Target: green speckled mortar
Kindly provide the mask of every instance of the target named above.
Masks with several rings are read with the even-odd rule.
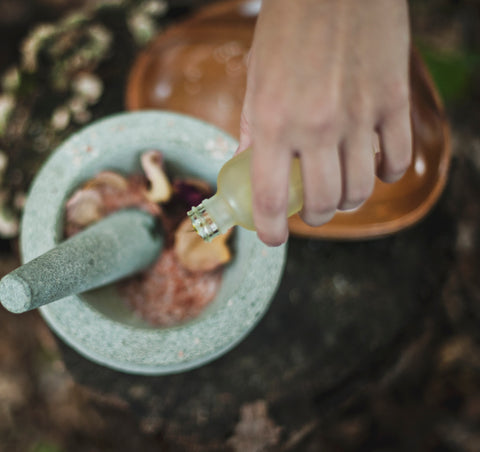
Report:
[[[86,357],[98,363],[124,372],[157,375],[179,372],[202,365],[225,353],[245,337],[266,311],[280,281],[285,260],[285,247],[269,248],[259,241],[255,233],[238,228],[234,242],[234,259],[225,270],[221,287],[214,301],[194,320],[176,327],[154,328],[144,323],[131,313],[112,285],[80,295],[70,296],[40,308],[40,312],[51,328],[68,344]],[[217,128],[196,119],[168,112],[151,111],[120,114],[95,123],[73,136],[55,151],[38,174],[31,188],[24,212],[21,233],[21,247],[23,263],[27,262],[53,248],[61,241],[65,201],[75,188],[99,172],[106,169],[129,173],[140,171],[139,158],[142,151],[153,148],[161,150],[164,154],[168,170],[175,174],[188,175],[204,179],[215,185],[217,173],[225,161],[232,156],[237,144],[235,140]]]

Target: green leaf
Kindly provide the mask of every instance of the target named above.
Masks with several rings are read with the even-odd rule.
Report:
[[[447,103],[458,101],[463,99],[468,96],[470,91],[474,73],[480,68],[480,54],[466,51],[445,51],[436,49],[421,43],[417,43],[417,47],[421,54],[443,99]]]

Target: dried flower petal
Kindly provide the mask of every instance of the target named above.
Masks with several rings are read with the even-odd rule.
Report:
[[[68,201],[66,205],[66,213],[67,221],[78,226],[86,226],[98,220],[102,217],[102,197],[95,189],[80,189],[74,193],[74,194]]]
[[[84,188],[96,188],[102,186],[106,186],[116,190],[125,191],[128,187],[128,180],[121,175],[112,171],[103,171],[98,173],[94,178],[88,181]]]
[[[206,182],[202,180],[191,178],[193,179],[179,179],[174,181],[173,188],[175,194],[177,198],[185,203],[188,209],[192,206],[196,206],[201,202],[207,197],[211,196],[212,192],[210,185]]]
[[[192,230],[190,219],[186,218],[180,225],[175,233],[174,251],[180,263],[188,270],[192,272],[205,272],[213,270],[230,261],[231,257],[231,252],[226,242],[231,235],[231,231],[217,237],[212,242],[206,242]]]
[[[172,194],[172,188],[169,180],[164,171],[163,164],[163,158],[161,152],[155,150],[151,150],[142,154],[141,159],[141,164],[146,176],[150,183],[150,190],[147,191],[146,195],[149,200],[155,202],[165,202],[169,200]]]

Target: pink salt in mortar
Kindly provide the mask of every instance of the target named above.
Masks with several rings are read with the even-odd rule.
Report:
[[[128,279],[120,284],[122,294],[126,297],[127,303],[136,313],[150,324],[160,326],[171,326],[195,318],[213,300],[220,286],[222,275],[222,269],[201,273],[192,273],[185,269],[178,261],[171,247],[163,251],[160,257],[154,265],[142,274]]]

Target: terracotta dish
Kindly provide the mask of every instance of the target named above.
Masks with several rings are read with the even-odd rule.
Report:
[[[197,12],[194,16],[172,26],[156,38],[147,49],[140,54],[132,67],[126,91],[126,106],[128,110],[151,109],[165,109],[188,114],[209,122],[237,137],[246,79],[246,60],[259,7],[259,1],[235,0],[211,4]],[[294,235],[318,238],[341,239],[358,239],[384,236],[398,231],[413,224],[426,215],[440,195],[446,182],[450,159],[450,141],[449,128],[440,99],[426,67],[416,51],[411,51],[411,65],[412,120],[414,137],[414,156],[412,164],[403,178],[395,184],[385,184],[377,179],[373,195],[357,210],[349,212],[338,212],[328,224],[314,228],[305,224],[298,215],[289,220],[290,232]]]

